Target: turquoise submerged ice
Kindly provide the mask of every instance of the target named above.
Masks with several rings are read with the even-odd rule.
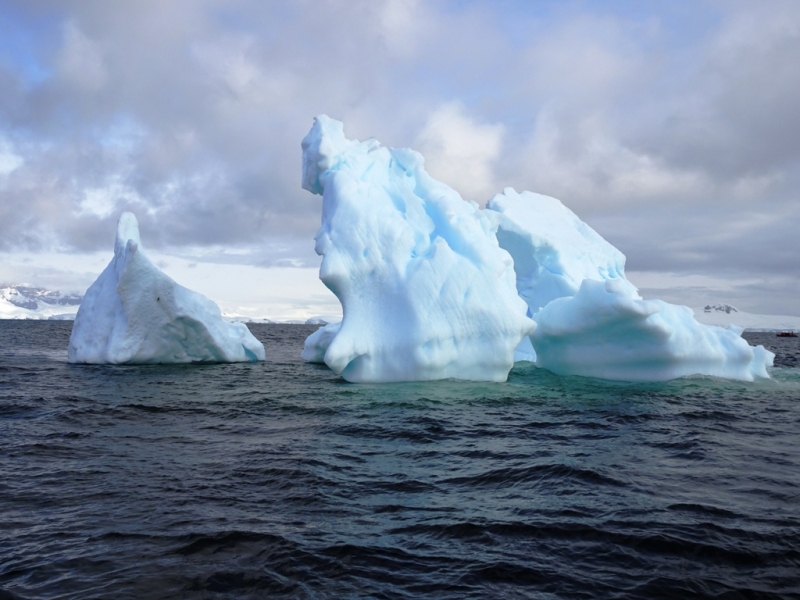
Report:
[[[69,343],[68,360],[73,363],[178,363],[201,362],[237,362],[265,360],[265,350],[243,323],[225,323],[216,304],[209,299],[178,284],[162,272],[146,257],[141,248],[137,221],[132,213],[124,213],[119,219],[113,259],[87,292],[78,311]]]
[[[539,366],[561,375],[579,375],[625,381],[660,381],[688,375],[706,375],[750,381],[757,377],[768,377],[767,367],[772,366],[774,355],[761,346],[751,347],[740,335],[742,329],[707,326],[697,322],[691,309],[657,300],[643,300],[624,274],[625,257],[555,198],[508,189],[487,203],[487,210],[496,213],[499,222],[497,236],[500,243],[513,256],[519,293],[526,301],[538,327],[520,347],[516,358],[532,360]]]
[[[349,381],[364,382],[456,379],[504,381],[513,365],[514,349],[536,326],[526,315],[527,306],[517,293],[511,256],[499,247],[495,234],[495,222],[475,204],[466,202],[454,190],[430,177],[423,168],[423,157],[412,150],[383,148],[376,140],[358,141],[345,139],[342,123],[320,115],[303,142],[303,188],[323,196],[322,224],[315,238],[317,253],[323,256],[319,277],[342,303],[343,320],[337,333],[309,341],[306,347],[308,360],[320,360]]]

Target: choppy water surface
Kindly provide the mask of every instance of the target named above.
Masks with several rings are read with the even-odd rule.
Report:
[[[323,367],[304,364],[298,356],[304,339],[315,327],[283,325],[250,326],[267,347],[268,361],[262,364],[120,367],[67,365],[66,349],[71,323],[0,321],[0,598],[418,598],[782,598],[800,594],[800,342],[764,333],[747,336],[779,352],[773,380],[750,384],[695,377],[662,384],[620,384],[581,378],[559,378],[533,367],[515,368],[506,384],[455,382],[378,385],[348,384]]]

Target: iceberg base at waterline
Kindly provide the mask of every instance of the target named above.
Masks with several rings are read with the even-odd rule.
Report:
[[[264,346],[253,336],[244,324],[224,322],[217,304],[204,296],[179,285],[155,266],[142,251],[137,222],[134,214],[124,213],[119,219],[113,259],[84,296],[74,322],[68,350],[68,359],[70,363],[115,364],[217,362],[240,362],[265,360]]]

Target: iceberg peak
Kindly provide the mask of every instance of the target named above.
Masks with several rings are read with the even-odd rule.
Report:
[[[349,147],[358,142],[346,139],[342,122],[323,114],[316,117],[310,131],[302,141],[301,146],[303,153],[302,178],[302,187],[315,194],[323,195],[323,186],[320,180],[320,175],[332,168],[338,156]]]
[[[624,276],[625,256],[557,199],[546,195],[525,191],[519,194],[512,188],[506,188],[503,193],[495,196],[487,203],[487,212],[499,213],[497,238],[501,246],[510,252],[514,260],[518,291],[528,304],[532,315],[555,299],[576,294],[585,279],[603,281],[611,279],[618,280],[617,285],[626,288],[636,296],[636,289]]]
[[[115,243],[115,255],[120,254],[129,242],[133,242],[137,247],[141,245],[138,222],[134,214],[129,212],[123,212],[118,221]]]

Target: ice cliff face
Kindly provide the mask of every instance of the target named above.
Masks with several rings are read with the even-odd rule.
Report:
[[[375,139],[362,142],[345,139],[342,123],[320,115],[303,142],[303,188],[323,196],[322,224],[315,238],[317,253],[323,256],[319,278],[342,302],[343,321],[324,351],[324,363],[350,381],[394,381],[450,378],[504,381],[513,363],[513,351],[522,338],[536,327],[525,315],[527,307],[516,292],[512,258],[497,245],[493,221],[474,204],[465,202],[454,190],[430,177],[423,168],[423,158],[414,151],[384,148]]]
[[[142,252],[137,221],[132,213],[124,213],[119,220],[113,258],[108,266],[88,290],[77,313],[68,348],[68,361],[75,363],[156,363],[231,362],[265,360],[264,346],[255,339],[243,323],[225,323],[216,304],[204,296],[180,286],[156,267]]]
[[[699,324],[690,308],[668,304],[659,300],[643,300],[624,274],[625,256],[555,199],[538,194],[508,189],[487,203],[487,210],[499,213],[498,240],[514,259],[518,290],[529,306],[538,327],[530,337],[531,345],[521,344],[517,354],[517,360],[529,360],[560,375],[580,375],[627,381],[656,381],[697,374],[752,381],[756,377],[768,377],[766,368],[772,365],[774,355],[760,346],[753,348],[740,336],[741,329],[727,329]]]
[[[498,194],[487,203],[487,210],[496,213],[499,218],[497,236],[499,244],[513,256],[517,289],[534,314],[554,299],[574,295],[586,279],[602,281],[612,279],[619,280],[618,285],[629,291],[631,295],[637,295],[635,287],[627,281],[624,274],[625,256],[555,198],[530,192],[519,193],[508,187],[502,194]]]

